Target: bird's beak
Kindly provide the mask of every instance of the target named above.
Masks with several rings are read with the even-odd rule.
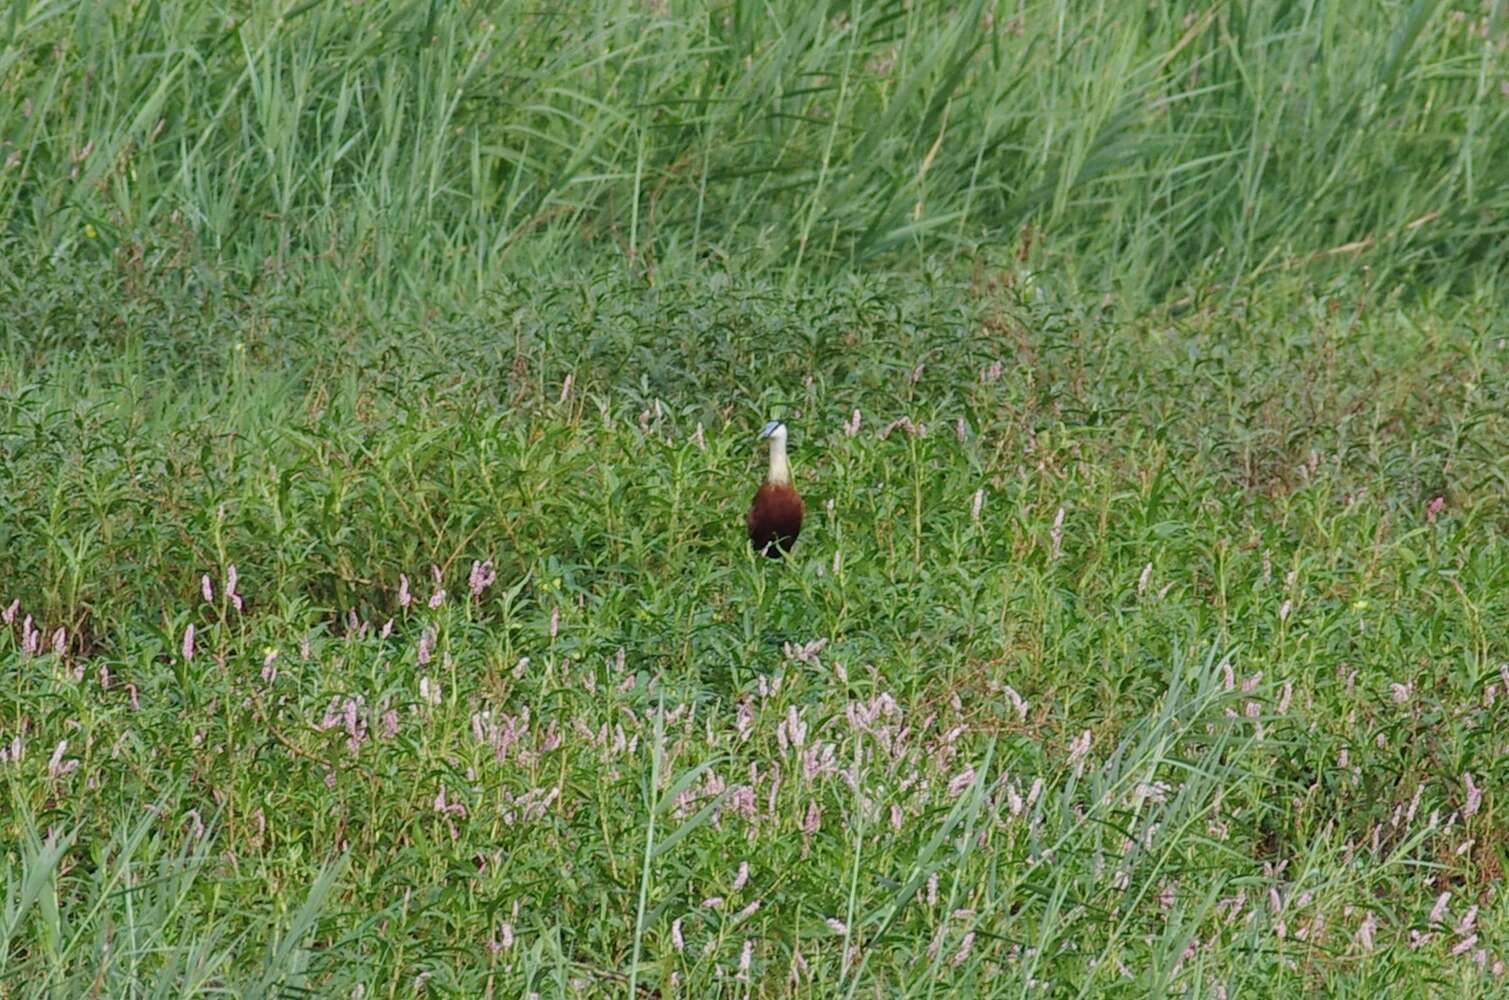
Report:
[[[757,440],[763,440],[771,436],[780,425],[779,421],[770,421],[764,427],[759,434]]]

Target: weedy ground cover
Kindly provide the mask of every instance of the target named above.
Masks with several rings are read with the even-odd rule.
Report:
[[[847,4],[166,2],[13,2],[0,25],[0,994],[21,996],[322,995],[590,996],[1487,995],[1504,991],[1509,585],[1509,370],[1502,288],[1509,206],[1509,98],[1503,4],[1130,4],[1076,0]],[[786,420],[808,519],[792,560],[771,566],[744,544],[741,519],[762,468],[752,434],[771,416]]]
[[[1488,992],[1502,985],[1506,667],[1505,348],[1471,306],[1448,320],[1336,288],[1129,324],[1060,303],[1021,271],[1001,281],[857,278],[806,295],[706,274],[650,289],[621,274],[501,295],[461,318],[356,331],[310,317],[229,306],[187,319],[160,301],[110,340],[49,351],[42,318],[5,356],[1,747],[8,803],[3,980],[15,994],[237,992],[528,994],[780,995],[1348,990]],[[740,518],[762,467],[751,437],[768,413],[787,417],[810,520],[790,564],[770,566],[747,551]],[[99,313],[137,309],[99,290]]]

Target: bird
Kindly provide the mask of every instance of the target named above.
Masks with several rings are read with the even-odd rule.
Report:
[[[787,426],[779,420],[771,420],[762,428],[758,440],[769,439],[769,465],[766,477],[756,492],[747,515],[748,536],[755,551],[771,558],[781,558],[793,547],[801,528],[805,504],[793,486],[787,452]]]

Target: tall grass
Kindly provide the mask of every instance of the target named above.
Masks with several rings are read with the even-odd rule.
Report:
[[[1404,275],[1427,287],[1459,288],[1500,274],[1509,216],[1509,123],[1503,6],[1498,0],[1458,9],[1430,2],[1129,4],[1090,0],[746,5],[611,1],[561,7],[490,2],[108,3],[15,0],[0,26],[0,224],[11,268],[70,258],[217,287],[319,289],[349,299],[467,298],[508,274],[569,263],[582,248],[609,246],[651,281],[660,265],[704,258],[796,276],[927,252],[993,261],[1018,252],[1096,292],[1112,290],[1134,305],[1278,270],[1367,266],[1383,288]]]

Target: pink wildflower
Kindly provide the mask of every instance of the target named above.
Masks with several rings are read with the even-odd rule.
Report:
[[[809,839],[816,834],[820,828],[821,820],[821,811],[815,800],[810,800],[801,826],[801,831],[805,838]]]
[[[468,582],[471,595],[475,598],[480,596],[482,592],[496,580],[496,573],[491,560],[473,562]]]
[[[1471,817],[1479,811],[1483,796],[1482,789],[1475,785],[1470,772],[1464,772],[1463,777],[1467,797],[1462,807],[1461,814],[1464,819]]]
[[[195,625],[189,624],[186,628],[182,640],[181,653],[184,660],[188,662],[192,661],[195,649],[194,639],[195,631]]]
[[[964,936],[956,953],[951,960],[951,964],[956,967],[962,964],[966,961],[972,948],[975,936],[975,931],[969,931]]]
[[[754,943],[753,939],[746,939],[740,955],[737,979],[743,982],[749,982]]]
[[[1474,930],[1478,912],[1478,906],[1473,904],[1464,915],[1455,927],[1455,933],[1459,934],[1466,934]]]
[[[441,703],[441,688],[438,682],[432,681],[427,675],[420,679],[419,689],[421,701],[437,706]]]
[[[64,756],[69,745],[66,739],[59,742],[49,760],[48,771],[50,777],[56,778],[69,773],[78,767],[79,761],[75,759],[65,761]],[[19,747],[15,758],[19,760]]]
[[[1377,918],[1375,913],[1369,909],[1357,933],[1357,939],[1364,951],[1371,952],[1374,948],[1374,941],[1373,936],[1377,926]]]

